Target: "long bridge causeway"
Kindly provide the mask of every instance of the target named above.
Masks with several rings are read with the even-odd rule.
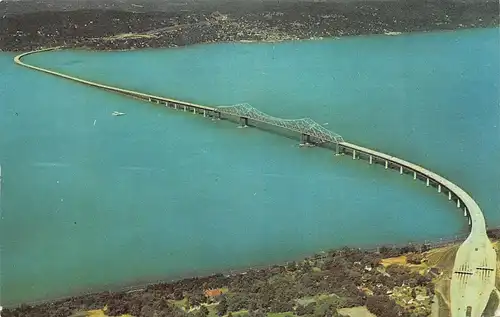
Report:
[[[302,144],[313,144],[333,149],[336,155],[341,154],[349,155],[356,160],[365,160],[368,164],[381,165],[386,169],[395,170],[402,175],[410,175],[416,180],[422,181],[426,186],[435,188],[437,192],[446,196],[449,201],[453,202],[468,220],[470,231],[469,235],[459,248],[456,256],[451,280],[450,297],[452,317],[480,317],[485,309],[491,293],[495,288],[496,264],[496,253],[486,233],[486,226],[484,217],[480,208],[471,196],[458,186],[445,178],[418,165],[393,156],[345,141],[341,136],[328,130],[321,125],[308,118],[287,120],[268,115],[247,104],[222,107],[210,107],[101,84],[71,76],[25,63],[21,60],[25,56],[58,48],[52,48],[20,54],[14,58],[16,64],[32,69],[91,86],[167,107],[196,114],[215,119],[224,119],[238,122],[243,126],[253,125],[260,126],[265,126],[295,134],[300,137]]]

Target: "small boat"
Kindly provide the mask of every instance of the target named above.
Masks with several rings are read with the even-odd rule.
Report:
[[[111,114],[114,116],[118,116],[125,115],[125,113],[117,112],[119,111],[115,111]]]

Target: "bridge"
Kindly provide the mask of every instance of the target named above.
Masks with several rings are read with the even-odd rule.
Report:
[[[422,181],[427,187],[431,187],[455,204],[468,220],[470,231],[468,236],[458,249],[455,260],[451,279],[450,296],[452,317],[480,317],[486,306],[491,293],[495,290],[496,262],[496,253],[486,233],[486,226],[483,214],[479,206],[470,195],[458,186],[445,178],[418,165],[393,156],[345,141],[341,136],[328,130],[321,125],[309,118],[297,119],[282,119],[266,114],[247,104],[216,107],[200,105],[182,101],[101,84],[71,76],[25,63],[21,59],[28,55],[60,48],[58,47],[24,53],[13,58],[16,64],[35,70],[91,86],[170,108],[195,114],[214,119],[222,119],[239,122],[240,126],[264,126],[299,135],[302,145],[316,145],[335,149],[335,155],[345,154],[351,156],[355,160],[363,160],[372,165],[380,165],[389,170],[396,170],[402,175],[410,175],[415,180]]]

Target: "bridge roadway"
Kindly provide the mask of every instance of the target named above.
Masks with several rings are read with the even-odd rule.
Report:
[[[246,104],[224,107],[210,107],[138,92],[105,85],[56,72],[22,62],[22,58],[28,55],[60,48],[51,48],[20,54],[14,58],[15,64],[88,85],[172,108],[221,119],[223,114],[225,119],[238,118],[241,124],[247,126],[249,120],[300,133],[302,142],[307,143],[311,142],[325,146],[331,145],[335,147],[337,154],[341,153],[351,155],[353,159],[363,159],[372,164],[381,164],[387,169],[396,169],[401,174],[411,174],[414,179],[424,181],[428,187],[432,186],[440,193],[444,194],[460,208],[468,218],[471,233],[459,248],[456,256],[451,280],[450,295],[452,317],[480,317],[486,306],[490,295],[495,288],[496,264],[496,254],[492,245],[486,234],[486,226],[484,217],[480,208],[470,195],[458,186],[445,178],[420,166],[390,155],[347,142],[340,136],[326,129],[310,119],[285,120],[267,115]]]

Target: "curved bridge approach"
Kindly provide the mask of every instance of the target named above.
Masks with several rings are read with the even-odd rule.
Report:
[[[397,170],[401,175],[412,175],[413,179],[422,181],[429,187],[435,188],[437,192],[447,196],[468,219],[470,227],[470,234],[460,247],[456,255],[451,281],[450,296],[452,317],[480,317],[486,306],[491,293],[495,288],[496,264],[496,254],[492,245],[487,236],[485,220],[481,209],[471,196],[460,187],[443,177],[420,166],[390,155],[354,144],[346,141],[339,135],[326,129],[309,118],[290,120],[283,119],[271,116],[260,111],[247,104],[222,107],[215,107],[205,106],[106,85],[82,79],[24,63],[21,58],[28,55],[59,48],[50,48],[21,54],[13,58],[16,64],[35,70],[91,86],[182,111],[190,112],[214,119],[222,119],[239,122],[243,126],[253,125],[273,127],[289,133],[300,135],[301,144],[308,145],[318,145],[335,149],[335,155],[342,154],[350,155],[354,159],[362,159],[371,164],[383,165],[385,169]]]

